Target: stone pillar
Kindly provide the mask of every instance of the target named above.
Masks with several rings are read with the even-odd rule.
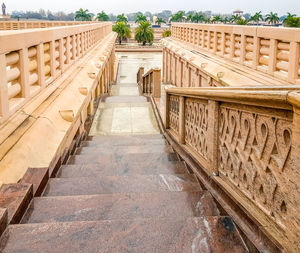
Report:
[[[152,94],[154,98],[160,98],[161,96],[161,70],[157,68],[158,69],[153,69],[153,89]]]
[[[38,82],[39,86],[43,88],[44,87],[46,86],[45,81],[45,71],[44,54],[44,47],[43,43],[40,43],[37,47],[37,66],[38,78]]]

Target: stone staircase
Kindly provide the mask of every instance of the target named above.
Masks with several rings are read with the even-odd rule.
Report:
[[[201,187],[194,175],[190,173],[184,162],[180,160],[160,133],[152,135],[102,136],[88,137],[69,159],[67,164],[61,167],[56,178],[50,179],[41,197],[34,198],[22,219],[20,224],[9,226],[1,237],[0,246],[0,252],[18,252],[22,253],[53,252],[60,252],[143,253],[169,253],[250,252],[231,218],[227,216],[218,206],[209,192]]]

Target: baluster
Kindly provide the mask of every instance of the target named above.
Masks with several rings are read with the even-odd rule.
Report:
[[[253,59],[252,68],[256,69],[259,64],[260,52],[260,38],[256,36],[253,39]]]
[[[44,45],[43,43],[39,43],[41,44],[37,45],[37,63],[38,81],[38,85],[41,87],[45,87],[45,70],[44,53]]]
[[[50,65],[51,75],[53,78],[56,74],[56,65],[55,50],[55,41],[53,40],[51,41],[50,42]]]
[[[288,73],[288,81],[291,82],[295,82],[298,75],[299,63],[299,59],[300,55],[299,48],[300,47],[298,42],[290,42],[289,58]]]
[[[64,69],[64,47],[63,38],[62,38],[60,39],[59,40],[59,61],[60,65],[59,67],[62,73]]]
[[[2,116],[2,117],[7,115],[9,111],[8,91],[7,77],[6,64],[6,58],[5,54],[0,54],[0,116]]]
[[[270,39],[269,57],[268,73],[272,75],[273,75],[275,70],[276,70],[277,57],[277,53],[278,41],[274,39]]]
[[[29,64],[28,52],[28,48],[24,48],[19,51],[19,62],[18,66],[20,71],[20,80],[22,95],[22,97],[26,98],[30,96],[29,76],[29,68],[28,64]]]

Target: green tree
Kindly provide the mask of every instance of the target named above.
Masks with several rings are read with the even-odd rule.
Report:
[[[291,14],[289,11],[287,14],[287,18],[297,17],[296,16],[296,14]]]
[[[150,23],[146,21],[141,21],[139,25],[135,30],[135,40],[140,43],[141,41],[143,44],[143,46],[146,45],[147,42],[151,44],[154,39],[154,37],[153,30]]]
[[[118,36],[119,44],[121,45],[123,39],[125,38],[129,38],[131,37],[131,33],[130,26],[126,23],[123,21],[118,21],[112,28],[112,30],[118,34]]]
[[[280,19],[281,18],[279,18],[277,13],[270,12],[270,13],[266,15],[265,21],[266,21],[270,24],[274,25],[278,23],[279,23]]]
[[[285,27],[293,27],[300,28],[300,17],[290,16],[291,17],[287,17],[284,21],[284,23],[283,21]]]
[[[192,22],[196,23],[203,22],[204,22],[205,16],[203,14],[195,13],[192,18]]]
[[[222,20],[221,16],[217,15],[218,16],[214,16],[212,22],[213,23],[218,23],[222,21]]]
[[[247,25],[248,24],[248,20],[245,19],[245,18],[241,18],[237,20],[236,23],[238,25]]]
[[[147,21],[147,17],[142,14],[138,14],[136,18],[135,23],[139,23],[143,21]]]
[[[230,19],[230,22],[235,23],[242,18],[238,15],[232,15]]]
[[[165,23],[167,22],[165,20],[161,18],[157,18],[156,22],[154,22],[158,25],[162,25],[160,24]]]
[[[87,9],[85,10],[84,11],[81,7],[79,10],[75,12],[75,20],[78,21],[91,21],[91,15],[89,14]]]
[[[185,12],[183,11],[178,11],[178,12],[171,16],[171,17],[170,21],[173,22],[182,22],[184,19]]]
[[[194,14],[192,13],[191,13],[187,16],[186,21],[191,21],[192,22]]]
[[[250,17],[249,21],[252,21],[258,24],[260,22],[258,21],[263,21],[263,17],[261,11],[258,12],[257,11],[254,15]]]
[[[103,11],[102,12],[97,14],[97,17],[98,21],[109,21],[110,19],[108,15]]]
[[[127,17],[124,15],[124,13],[120,14],[117,16],[117,22],[122,22],[127,23],[128,21]]]
[[[171,35],[171,30],[167,29],[169,30],[165,30],[162,34],[163,38],[168,37],[172,36]]]

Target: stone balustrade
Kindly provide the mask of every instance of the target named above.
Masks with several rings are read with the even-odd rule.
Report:
[[[7,119],[11,115],[59,76],[70,66],[83,56],[95,45],[111,32],[112,27],[111,23],[99,23],[95,24],[89,24],[77,26],[60,27],[39,29],[20,31],[0,31],[0,123]]]
[[[0,30],[20,30],[24,29],[41,28],[45,28],[61,26],[69,26],[87,24],[98,23],[100,22],[94,21],[24,21],[20,21],[14,20],[16,21],[0,21]]]
[[[145,68],[141,67],[138,72],[137,77],[138,80],[137,81],[140,86],[141,93],[145,94],[146,95],[151,95],[155,98],[159,98],[161,95],[161,70],[157,68],[151,69],[145,74],[142,73],[144,73],[144,69]]]
[[[235,88],[171,88],[166,91],[166,128],[169,133],[187,152],[193,156],[210,177],[228,193],[260,226],[260,230],[288,252],[298,252],[300,235],[299,224],[300,219],[299,212],[300,203],[299,192],[300,178],[299,174],[300,150],[300,98],[299,87],[291,86],[287,87]]]
[[[172,39],[178,40],[210,53],[233,61],[240,64],[265,73],[290,83],[300,83],[300,30],[296,28],[259,27],[253,26],[219,25],[196,24],[184,23],[172,23]]]

